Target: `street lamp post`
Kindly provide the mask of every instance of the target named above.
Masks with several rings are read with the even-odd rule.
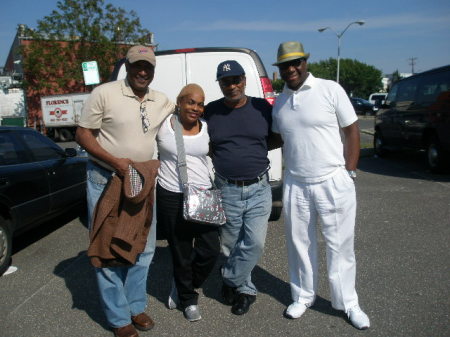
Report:
[[[330,27],[324,27],[317,30],[320,32],[322,32],[328,29],[332,31],[336,34],[338,41],[337,61],[337,71],[336,82],[339,83],[340,65],[340,40],[341,38],[349,27],[353,24],[356,24],[361,25],[365,24],[365,21],[361,20],[357,21],[355,21],[348,24],[347,26],[342,32],[338,33],[335,30]]]

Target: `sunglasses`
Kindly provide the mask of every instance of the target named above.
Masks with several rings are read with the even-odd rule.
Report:
[[[243,81],[243,77],[241,76],[232,76],[224,78],[223,78],[219,80],[220,85],[224,87],[225,87],[232,85],[237,85],[241,83]]]
[[[296,59],[291,61],[279,64],[278,66],[280,70],[284,70],[287,69],[292,66],[297,68],[298,67],[306,60],[303,58],[299,58],[301,59]]]
[[[144,133],[148,132],[149,126],[150,128],[150,123],[146,110],[146,101],[145,101],[141,103],[140,108],[140,113],[142,124],[143,131]]]

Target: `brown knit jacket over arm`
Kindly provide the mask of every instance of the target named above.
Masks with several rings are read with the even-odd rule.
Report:
[[[142,181],[142,190],[133,197],[130,175],[129,171],[123,178],[113,175],[97,204],[94,212],[92,229],[90,235],[90,244],[87,255],[91,258],[91,263],[97,268],[135,264],[138,255],[144,251],[152,219],[153,211],[155,180],[159,166],[159,160],[152,160],[145,162],[133,163],[133,167],[138,171]]]

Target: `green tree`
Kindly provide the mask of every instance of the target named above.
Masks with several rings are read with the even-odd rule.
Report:
[[[396,71],[392,73],[391,85],[402,79],[402,77],[397,69]]]
[[[340,59],[340,77],[339,82],[349,95],[357,97],[367,98],[371,93],[379,91],[382,87],[382,72],[373,66],[365,64],[356,60],[348,59]],[[332,80],[336,80],[337,64],[336,59],[330,58],[330,59],[308,64],[308,69],[314,76]]]
[[[22,47],[21,52],[23,56],[24,86],[28,89],[35,91],[40,95],[71,92],[79,92],[87,90],[84,85],[81,63],[85,61],[97,61],[102,82],[107,81],[114,63],[118,58],[123,57],[130,44],[142,43],[149,44],[151,33],[146,29],[142,28],[139,19],[134,11],[128,12],[121,8],[108,4],[103,0],[62,0],[57,2],[57,9],[52,11],[51,14],[38,21],[38,27],[34,30],[27,28],[25,34],[31,38],[29,44]]]
[[[281,79],[277,79],[272,81],[272,87],[274,91],[278,93],[282,91],[284,86],[284,81]]]
[[[331,58],[329,59],[324,61],[320,61],[316,63],[308,63],[308,70],[316,77],[322,78],[325,79],[336,80],[337,70],[337,64],[336,59]],[[342,65],[342,59],[340,64]]]
[[[396,71],[392,73],[391,78],[391,80],[387,90],[389,91],[391,88],[393,84],[394,84],[403,78],[400,74],[398,70],[396,70]]]

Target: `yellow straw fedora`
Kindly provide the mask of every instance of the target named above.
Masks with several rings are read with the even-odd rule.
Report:
[[[289,42],[284,42],[279,45],[277,56],[277,62],[273,64],[274,66],[297,59],[302,58],[308,59],[310,55],[309,53],[305,53],[303,46],[300,42],[292,41]]]

